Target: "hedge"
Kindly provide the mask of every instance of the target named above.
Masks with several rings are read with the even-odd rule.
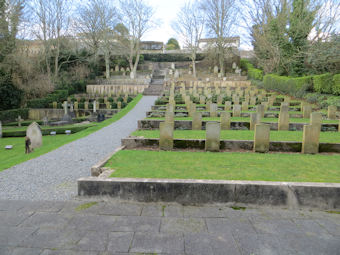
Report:
[[[325,73],[327,74],[317,75],[313,76],[313,86],[315,91],[321,93],[330,94],[333,92],[332,88],[333,82],[332,75],[329,73]]]
[[[33,99],[28,101],[27,104],[28,107],[31,108],[37,109],[42,108],[47,108],[54,102],[62,102],[66,100],[67,100],[68,95],[68,91],[66,90],[55,90],[54,92],[50,94],[43,98]]]
[[[296,78],[289,77],[276,75],[277,74],[269,74],[265,75],[263,80],[264,88],[268,90],[272,90],[285,94],[295,95],[300,92],[306,91],[310,89],[312,85],[312,76],[308,76]]]
[[[248,74],[248,78],[256,80],[258,80],[262,81],[263,79],[263,71],[259,69],[254,68],[254,67],[248,60],[242,59],[241,60],[241,69],[242,69],[246,70]]]
[[[23,109],[17,109],[2,111],[0,111],[0,120],[3,121],[14,121],[18,118],[19,114],[23,119],[28,119],[29,109],[25,108],[21,108]]]
[[[190,55],[188,53],[187,55],[183,54],[160,54],[156,53],[158,54],[142,54],[144,55],[144,59],[145,61],[160,62],[180,62],[191,61]],[[199,61],[204,59],[204,55],[202,54],[197,54],[196,56],[196,60]]]
[[[340,74],[337,74],[333,76],[333,94],[340,95]]]
[[[42,135],[50,135],[50,132],[55,131],[56,131],[56,134],[65,134],[65,131],[70,129],[72,134],[76,133],[93,126],[93,125],[89,124],[91,125],[82,125],[71,127],[50,127],[46,128],[42,127]],[[26,135],[26,130],[3,130],[3,137],[25,137]]]

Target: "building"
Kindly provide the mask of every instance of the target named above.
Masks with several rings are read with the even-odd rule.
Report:
[[[202,51],[208,50],[208,49],[216,47],[216,38],[206,38],[204,39],[200,39],[199,42],[199,49]],[[227,47],[238,49],[239,49],[240,45],[240,37],[238,36],[236,37],[231,37],[225,38],[225,40]]]

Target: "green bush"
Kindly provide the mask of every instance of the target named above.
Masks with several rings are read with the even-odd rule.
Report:
[[[274,74],[268,74],[264,76],[263,83],[263,87],[268,90],[271,90],[276,91],[280,93],[286,94],[290,94],[290,95],[302,98],[306,93],[306,91],[310,90],[312,86],[312,77],[310,76],[295,78],[283,76],[281,76]]]
[[[241,69],[246,70],[248,74],[248,78],[252,79],[253,80],[258,80],[262,81],[263,79],[263,71],[259,69],[254,68],[254,67],[248,60],[242,59],[241,60]]]
[[[49,107],[49,103],[47,99],[45,98],[39,98],[37,99],[33,99],[28,101],[27,103],[27,107],[32,108],[47,108]]]
[[[11,74],[4,71],[0,69],[0,110],[5,110],[14,109],[20,107],[21,102],[24,92],[16,87],[13,83]]]
[[[319,93],[323,93],[330,94],[334,91],[332,91],[333,83],[332,75],[329,73],[325,73],[327,74],[317,75],[313,76],[313,80],[314,90]]]
[[[333,94],[338,95],[340,95],[340,74],[337,74],[333,76]]]
[[[21,109],[17,109],[2,111],[0,111],[0,120],[3,121],[15,121],[16,118],[20,115],[23,119],[27,119],[28,117],[29,109],[25,108]]]

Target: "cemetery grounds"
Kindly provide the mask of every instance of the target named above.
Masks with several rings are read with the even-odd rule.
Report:
[[[146,118],[138,122],[138,129],[127,138],[122,140],[122,145],[126,147],[118,152],[104,165],[113,171],[110,177],[115,178],[150,178],[183,179],[238,180],[299,182],[321,182],[340,183],[340,138],[338,114],[334,108],[329,107],[328,111],[302,101],[272,92],[258,89],[251,85],[249,81],[232,82],[228,81],[180,81],[172,80],[165,83],[163,95],[157,100],[151,111],[146,113]],[[304,127],[318,127],[316,133],[304,133]],[[266,130],[264,137],[260,134],[255,135],[257,127],[259,133],[263,123]],[[214,128],[207,132],[206,127],[210,125]]]

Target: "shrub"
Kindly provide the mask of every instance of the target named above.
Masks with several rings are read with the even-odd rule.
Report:
[[[16,118],[20,115],[23,119],[27,119],[28,117],[29,109],[25,108],[21,109],[17,109],[2,111],[0,111],[0,120],[3,121],[15,121]]]
[[[320,75],[316,75],[313,77],[313,81],[314,89],[316,92],[330,94],[333,92],[332,89],[333,81],[332,76],[329,72],[325,74]]]
[[[23,91],[17,88],[13,83],[11,74],[7,73],[2,70],[0,70],[0,110],[4,110],[13,109],[20,107],[21,102],[23,94]]]
[[[241,69],[246,70],[248,74],[248,78],[252,79],[253,80],[258,80],[262,81],[263,79],[263,71],[259,69],[254,68],[254,67],[248,60],[242,59],[241,62]]]
[[[112,110],[113,109],[117,109],[118,108],[117,103],[113,102],[111,105]]]
[[[45,98],[37,98],[39,99],[34,99],[30,100],[27,102],[27,106],[30,108],[47,108],[49,105],[49,103],[47,99]]]
[[[133,98],[129,96],[127,100],[127,103],[130,103],[133,99]]]
[[[337,74],[333,76],[333,94],[338,95],[340,95],[340,74]]]

